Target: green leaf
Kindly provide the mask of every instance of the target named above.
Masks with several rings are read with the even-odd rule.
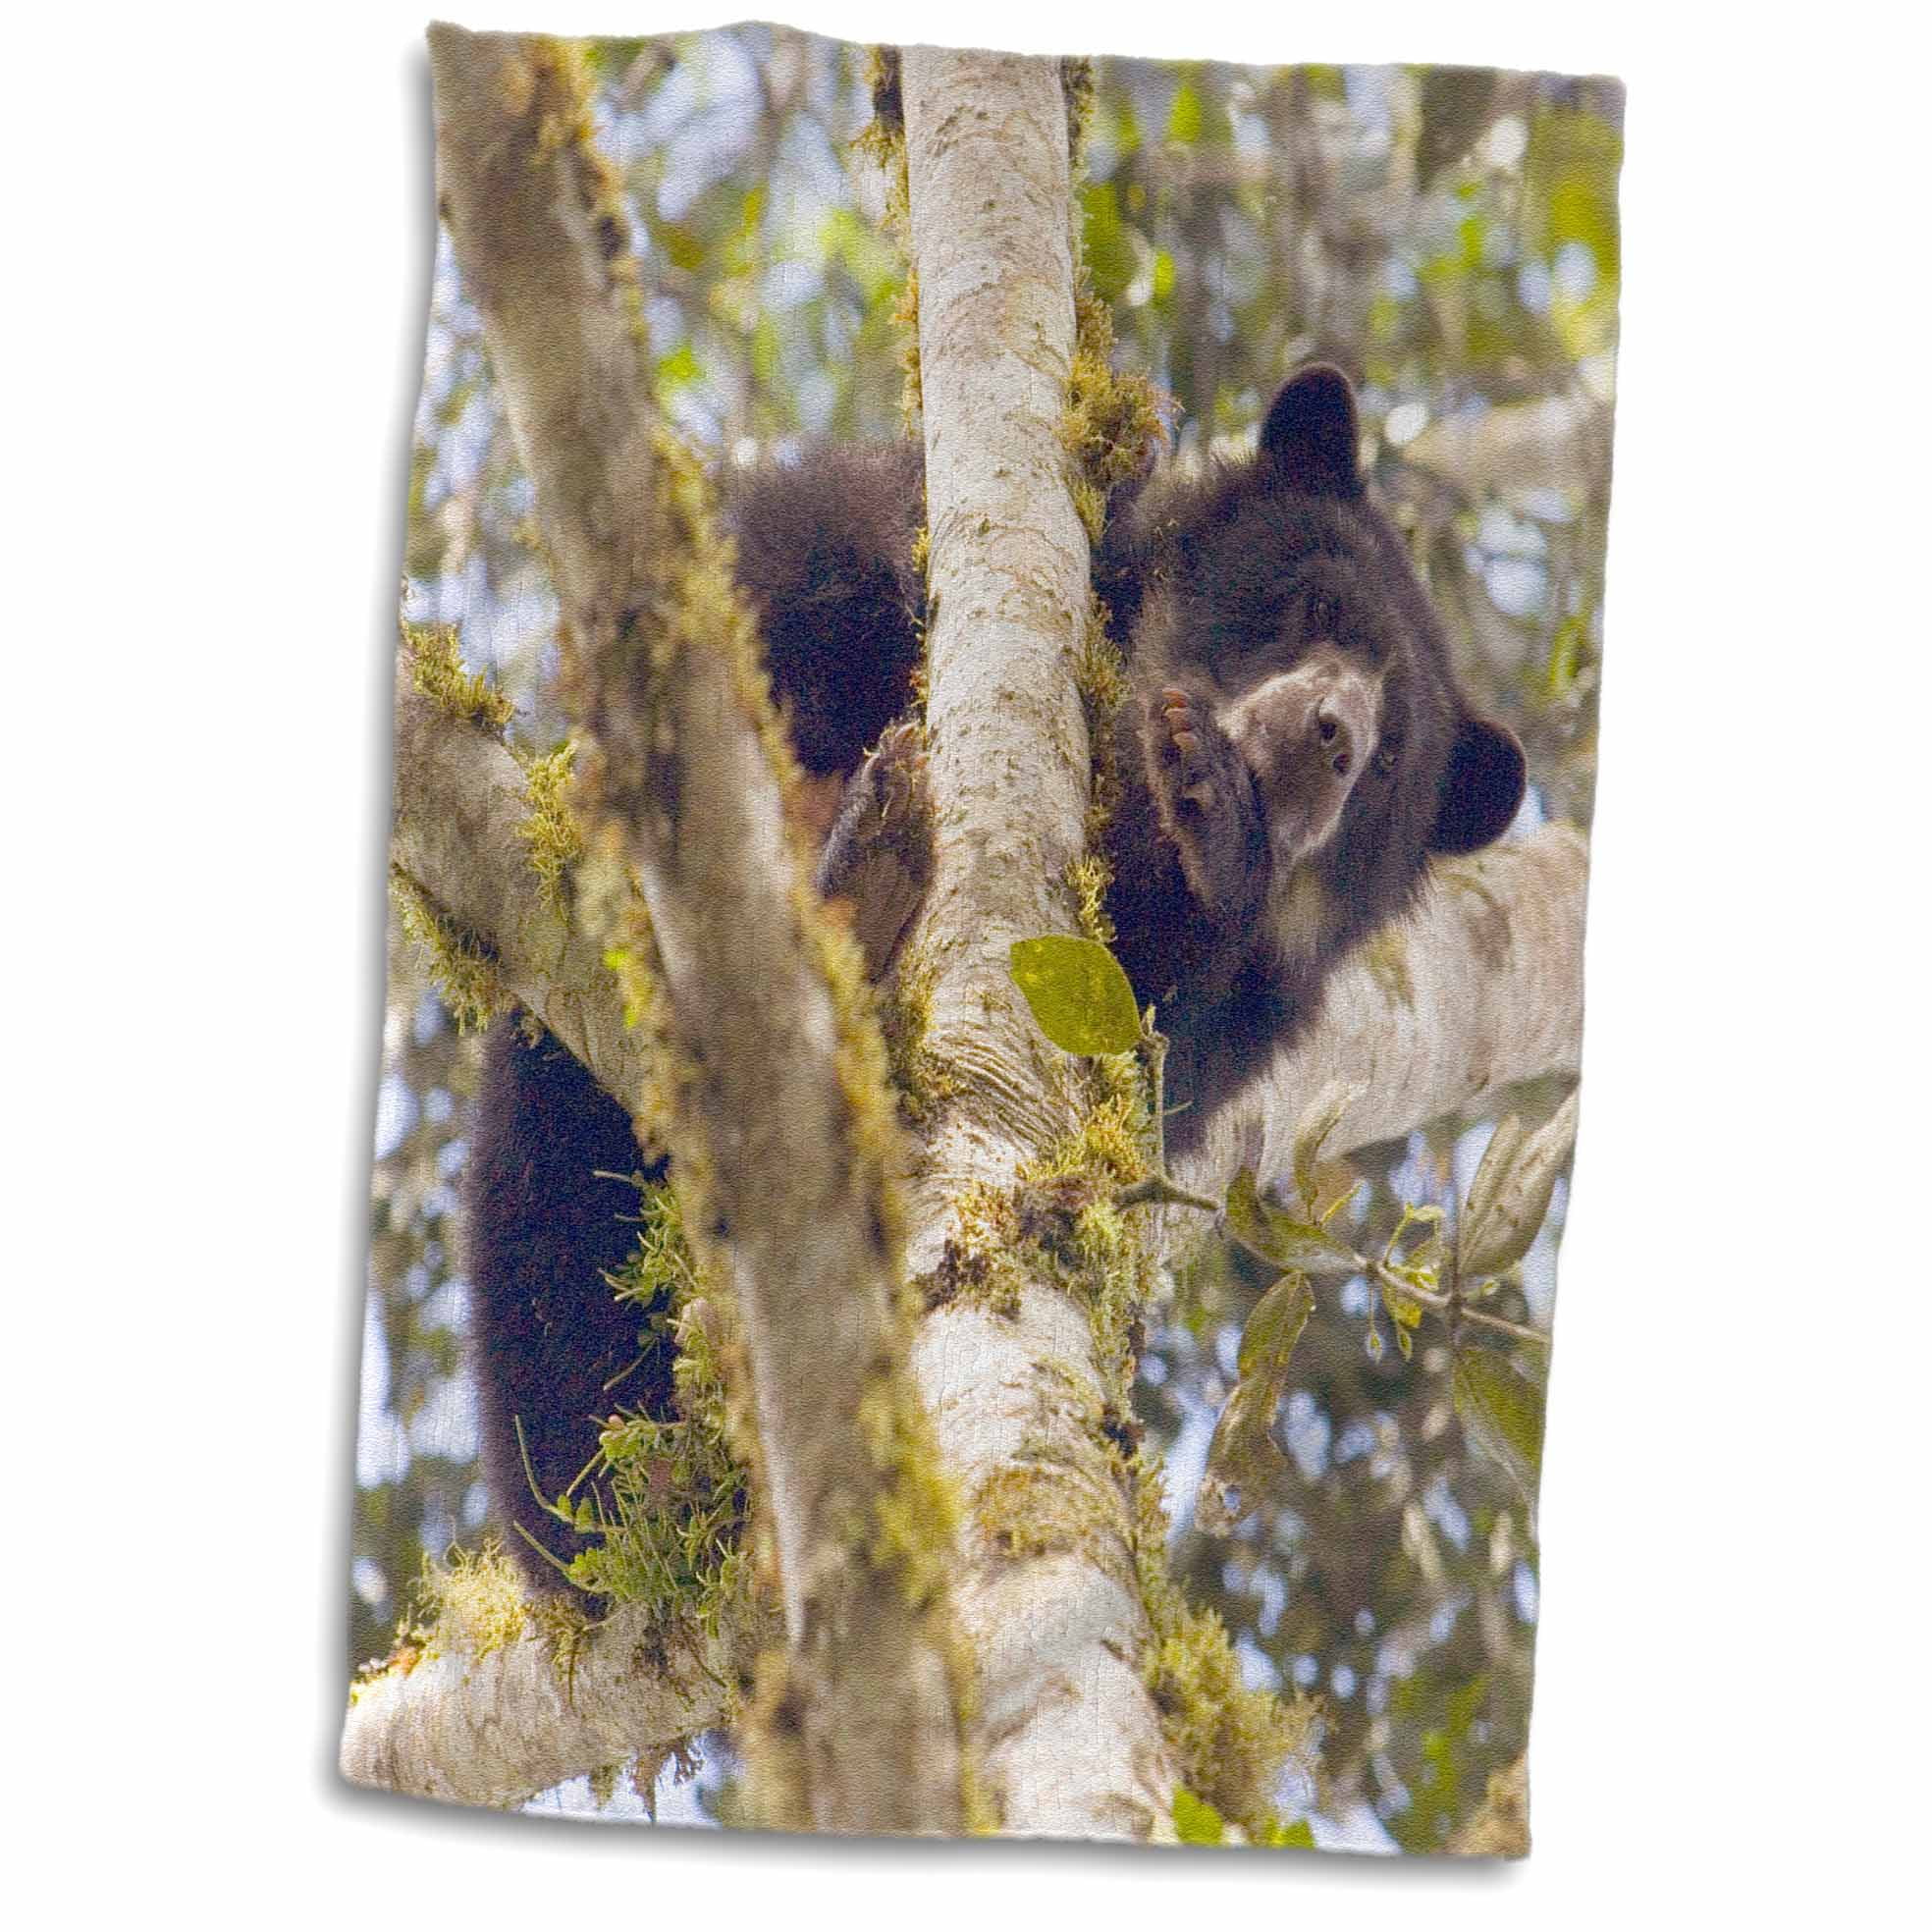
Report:
[[[1253,1168],[1243,1168],[1231,1182],[1224,1202],[1230,1233],[1253,1254],[1284,1270],[1298,1269],[1320,1274],[1351,1273],[1360,1265],[1352,1248],[1315,1225],[1299,1220],[1261,1200]]]
[[[1471,1183],[1459,1221],[1460,1230],[1465,1241],[1471,1227],[1485,1216],[1496,1190],[1513,1162],[1527,1134],[1521,1117],[1511,1113],[1496,1126]]]
[[[1527,1504],[1533,1507],[1539,1476],[1544,1424],[1544,1392],[1502,1354],[1471,1345],[1458,1352],[1451,1375],[1455,1406],[1470,1441],[1506,1468]]]
[[[1259,1374],[1278,1376],[1286,1369],[1294,1348],[1315,1306],[1314,1295],[1305,1275],[1297,1271],[1284,1274],[1268,1289],[1250,1315],[1243,1332],[1238,1361],[1238,1374],[1244,1378]]]
[[[1177,1786],[1173,1797],[1172,1817],[1179,1840],[1189,1844],[1218,1845],[1224,1842],[1225,1826],[1223,1818],[1213,1805],[1182,1786]]]
[[[1205,1534],[1225,1535],[1253,1509],[1283,1462],[1268,1431],[1282,1391],[1278,1379],[1263,1375],[1238,1381],[1224,1404],[1211,1440],[1206,1466],[1196,1496],[1196,1525]]]
[[[1250,1511],[1283,1462],[1269,1432],[1275,1410],[1285,1390],[1290,1359],[1315,1304],[1306,1275],[1290,1271],[1273,1284],[1251,1314],[1243,1333],[1238,1366],[1239,1376],[1218,1417],[1196,1500],[1196,1522],[1205,1534],[1226,1534]]]
[[[1257,1842],[1269,1847],[1315,1850],[1312,1826],[1309,1820],[1303,1819],[1291,1824],[1274,1823]]]
[[[1177,89],[1172,103],[1166,132],[1168,140],[1183,145],[1194,145],[1201,137],[1205,118],[1202,100],[1199,92],[1192,82],[1184,80]]]
[[[1559,1173],[1572,1153],[1577,1126],[1579,1094],[1575,1090],[1548,1122],[1526,1140],[1515,1117],[1505,1124],[1516,1132],[1492,1169],[1495,1140],[1478,1167],[1459,1232],[1458,1266],[1462,1278],[1475,1279],[1503,1272],[1526,1254],[1541,1228]],[[1496,1142],[1504,1140],[1504,1129],[1497,1130]]]
[[[1009,971],[1046,1038],[1069,1052],[1088,1055],[1130,1051],[1140,1040],[1140,1018],[1131,986],[1124,971],[1107,947],[1085,938],[1052,935],[1012,943]]]

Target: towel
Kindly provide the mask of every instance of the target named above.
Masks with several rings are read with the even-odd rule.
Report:
[[[1570,1202],[1617,341],[1622,87],[1607,79],[1443,67],[1253,67],[854,46],[767,25],[646,39],[568,41],[432,28],[439,218],[397,634],[392,900],[354,1493],[344,1774],[357,1783],[468,1803],[698,1826],[1523,1855],[1538,1577],[1538,1489],[1559,1240]]]

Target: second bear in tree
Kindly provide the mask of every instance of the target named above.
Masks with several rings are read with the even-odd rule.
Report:
[[[1193,478],[1159,478],[1113,510],[1094,569],[1128,670],[1114,751],[1122,788],[1108,830],[1116,951],[1170,1041],[1168,1147],[1185,1152],[1218,1105],[1311,1021],[1328,976],[1352,945],[1413,903],[1433,853],[1464,853],[1494,839],[1513,819],[1524,789],[1524,758],[1512,734],[1474,716],[1454,681],[1441,629],[1395,532],[1364,492],[1353,392],[1336,369],[1302,370],[1272,401],[1255,456]],[[578,1540],[535,1502],[564,1490],[595,1457],[599,1418],[619,1403],[661,1413],[670,1391],[662,1342],[639,1353],[637,1313],[615,1303],[605,1279],[628,1255],[637,1196],[618,1176],[640,1164],[625,1113],[547,1036],[533,1046],[507,1020],[490,1041],[464,1190],[485,1471],[511,1547],[534,1583],[556,1585],[538,1545],[566,1561]],[[730,507],[741,587],[759,611],[775,691],[817,804],[821,889],[850,899],[870,963],[882,968],[924,881],[923,814],[905,808],[921,775],[913,735],[889,728],[910,702],[924,597],[910,564],[922,482],[916,450],[846,451],[738,480]]]

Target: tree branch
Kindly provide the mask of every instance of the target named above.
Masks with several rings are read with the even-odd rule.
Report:
[[[781,810],[778,736],[755,666],[756,628],[738,599],[700,478],[657,438],[620,199],[590,142],[588,94],[573,48],[437,26],[430,34],[442,207],[528,474],[570,637],[569,681],[590,735],[579,793],[593,843],[578,918],[632,959],[627,991],[669,996],[671,1135],[693,1229],[723,1263],[738,1303],[750,1364],[763,1489],[774,1523],[791,1655],[783,1720],[808,1821],[831,1831],[950,1831],[962,1822],[957,1725],[944,1652],[928,1616],[943,1566],[908,1584],[904,1550],[877,1531],[904,1499],[903,1336],[896,1313],[899,1210],[886,1165],[891,1147],[877,1031],[805,882]],[[622,889],[634,873],[649,920]]]
[[[572,929],[527,863],[521,829],[530,816],[523,770],[507,746],[478,724],[457,717],[416,688],[408,648],[400,647],[396,661],[394,814],[391,858],[425,897],[494,958],[503,990],[539,1018],[625,1108],[635,1109],[652,1074],[648,1037],[626,1025],[622,997],[595,939]]]
[[[1196,1192],[1219,1197],[1239,1167],[1253,1166],[1263,1180],[1287,1169],[1295,1127],[1310,1098],[1334,1077],[1363,1088],[1328,1143],[1334,1154],[1401,1135],[1444,1114],[1475,1109],[1513,1083],[1578,1068],[1582,1027],[1586,841],[1573,827],[1552,824],[1523,839],[1436,866],[1434,885],[1411,918],[1367,941],[1330,985],[1317,1022],[1213,1120],[1175,1177]]]
[[[539,1630],[482,1657],[445,1655],[364,1685],[348,1712],[339,1755],[342,1773],[353,1783],[453,1801],[507,1806],[577,1774],[642,1757],[647,1763],[697,1733],[731,1718],[736,1706],[735,1685],[744,1659],[777,1635],[774,1618],[753,1615],[710,1639],[668,1647],[636,1608],[625,1608],[587,1636],[569,1665],[560,1668],[552,1637]]]
[[[1534,491],[1554,491],[1576,501],[1607,486],[1610,472],[1611,411],[1580,387],[1532,402],[1494,406],[1474,417],[1460,413],[1434,419],[1401,451],[1404,460],[1435,473],[1471,500],[1489,493],[1516,497]]]

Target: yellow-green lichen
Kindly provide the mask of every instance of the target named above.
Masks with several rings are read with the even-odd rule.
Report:
[[[1083,1473],[1058,1464],[1021,1462],[1006,1465],[982,1483],[973,1500],[971,1518],[980,1532],[1003,1554],[1022,1559],[1060,1553],[1078,1553],[1106,1571],[1118,1571],[1123,1561],[1121,1509],[1117,1494],[1109,1495]]]
[[[546,1639],[554,1667],[567,1682],[592,1624],[574,1604],[562,1599],[527,1597],[519,1571],[493,1536],[474,1551],[453,1548],[442,1562],[426,1556],[399,1623],[392,1654],[364,1667],[351,1690],[351,1701],[370,1685],[385,1678],[405,1676],[424,1663],[447,1657],[474,1663],[529,1637]]]
[[[1314,1703],[1299,1693],[1287,1703],[1268,1690],[1245,1688],[1235,1649],[1217,1613],[1191,1609],[1169,1572],[1166,1558],[1167,1527],[1158,1460],[1143,1452],[1121,1459],[1134,1503],[1136,1571],[1154,1637],[1144,1665],[1148,1687],[1161,1717],[1163,1734],[1179,1761],[1182,1785],[1205,1798],[1258,1842],[1274,1842],[1274,1793],[1282,1770],[1291,1758],[1312,1752],[1318,1712]]]
[[[455,626],[415,624],[403,619],[399,626],[414,688],[452,718],[481,725],[490,735],[501,739],[513,716],[513,707],[482,673],[468,671],[461,658],[458,635]]]
[[[402,935],[423,951],[443,1002],[459,1032],[480,1031],[511,1003],[494,948],[487,939],[465,929],[435,902],[424,887],[401,864],[391,864],[390,895]]]
[[[564,886],[566,876],[584,855],[584,838],[567,802],[568,782],[575,756],[575,745],[567,742],[546,756],[521,757],[529,814],[518,826],[518,834],[529,848],[529,862],[541,885],[546,903],[561,920],[567,917]]]

